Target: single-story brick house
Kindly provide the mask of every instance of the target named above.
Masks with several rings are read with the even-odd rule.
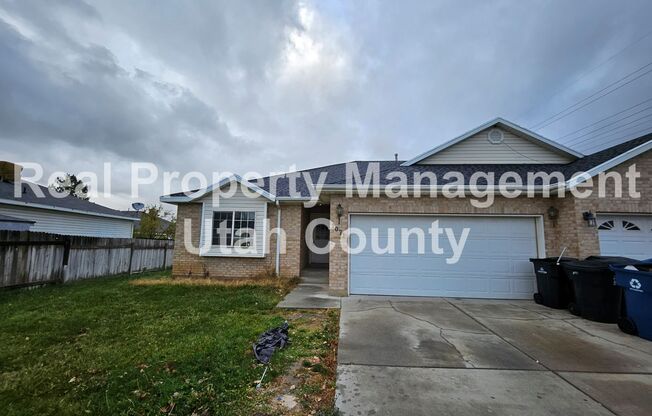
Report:
[[[643,136],[585,156],[503,119],[495,119],[409,160],[368,161],[331,165],[303,171],[247,181],[236,175],[205,189],[162,196],[161,201],[178,205],[178,222],[173,270],[174,275],[219,278],[253,277],[273,273],[285,277],[299,276],[306,266],[328,267],[330,292],[340,295],[357,294],[414,295],[490,298],[531,298],[534,288],[534,276],[529,257],[558,256],[565,247],[565,256],[618,255],[642,258],[652,257],[652,152],[652,135]],[[435,221],[454,236],[468,227],[464,250],[456,263],[448,263],[456,239],[450,239],[451,246],[425,253],[413,254],[409,238],[406,251],[379,253],[365,246],[354,252],[345,249],[373,236],[384,244],[394,237],[395,229],[427,230]],[[227,225],[230,234],[245,226],[256,230],[244,253],[233,248],[233,233],[225,240],[214,236],[218,223]],[[630,186],[631,164],[639,172],[634,193],[626,190],[617,198],[615,174],[621,174],[624,185]],[[569,191],[585,189],[587,182],[604,176],[604,193],[576,196]],[[514,189],[526,189],[515,182],[520,179],[529,192],[516,197],[497,192],[503,174]],[[483,206],[474,201],[473,182],[477,188],[492,196],[493,203]],[[400,197],[385,192],[402,176],[406,182]],[[317,248],[332,243],[334,248],[326,255],[307,248],[311,240]],[[365,183],[380,191],[378,195],[359,193]],[[271,230],[277,226],[285,231],[285,245]],[[447,190],[458,192],[453,196],[431,195],[427,192]],[[546,182],[536,178],[540,174],[562,175]],[[320,218],[332,222],[310,227],[311,221]],[[437,235],[431,233],[426,242],[431,244]],[[422,180],[435,175],[437,183]],[[188,250],[185,242],[200,249]]]

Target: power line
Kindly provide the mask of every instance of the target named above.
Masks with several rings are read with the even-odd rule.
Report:
[[[596,70],[607,63],[611,61],[626,50],[638,43],[649,36],[652,35],[652,31],[648,32],[631,43],[630,43],[608,58],[590,69],[581,73],[579,76],[572,80],[570,84],[567,84],[566,88],[570,87],[581,80],[589,74]],[[549,100],[560,94],[563,90],[562,88],[558,88],[548,99]],[[521,116],[527,114],[535,107],[531,106],[525,113],[521,114]]]
[[[650,69],[607,92],[596,97],[598,95],[635,74],[651,66],[652,66],[652,61],[612,83],[574,104],[563,109],[552,116],[532,126],[531,128],[539,130],[570,115],[577,111],[598,100],[635,81],[651,72],[652,72],[652,69]],[[573,108],[583,103],[584,104],[574,109]],[[572,108],[572,111],[565,113]]]
[[[635,125],[630,125],[630,127],[625,127],[630,124],[632,123],[629,123],[625,125],[624,125],[610,131],[604,132],[598,135],[589,137],[580,141],[575,143],[574,145],[585,142],[592,139],[595,139],[606,134],[616,132],[613,134],[617,134],[626,130],[644,125],[648,122],[642,122],[644,123],[633,124]]]
[[[592,137],[598,137],[606,133],[613,131],[631,124],[646,118],[652,116],[652,114],[648,114],[624,124],[611,129],[594,136]],[[598,131],[608,127],[612,126],[616,123],[612,124],[609,124],[584,134],[576,137],[567,142],[572,143],[576,142],[576,140]],[[622,121],[624,118],[618,121]],[[632,116],[628,116],[627,118]]]
[[[642,126],[643,125],[648,124],[644,122],[645,123],[641,123],[634,125],[630,126],[615,132],[614,135],[618,134],[630,129]],[[647,127],[642,130],[635,132],[628,133],[628,134],[622,137],[623,138],[639,133],[641,131],[645,131],[651,128],[652,128],[652,125],[648,125]],[[592,139],[594,139],[599,136],[593,136],[588,138],[584,139],[579,142],[576,143],[572,146],[576,146],[581,143],[584,143]]]
[[[626,112],[632,109],[648,102],[652,101],[652,97],[646,100],[613,114],[606,117],[595,122],[585,126],[558,138],[560,140],[572,135],[580,131],[593,126],[613,117]],[[639,114],[637,113],[633,113],[632,115]],[[652,108],[651,106],[646,108]]]
[[[617,144],[611,144],[611,143],[628,141],[622,139],[629,139],[633,136],[637,136],[633,138],[641,137],[646,134],[652,133],[652,125],[645,128],[629,133],[625,135],[614,138],[610,138],[610,139],[597,145],[601,146],[606,145],[613,146]],[[621,143],[616,143],[619,144]]]

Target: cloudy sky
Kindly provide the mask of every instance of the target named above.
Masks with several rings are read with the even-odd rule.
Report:
[[[112,163],[114,197],[94,199],[115,208],[127,208],[132,201],[155,202],[163,190],[160,179],[137,198],[130,198],[130,162],[153,162],[162,171],[238,172],[256,171],[264,174],[354,160],[409,158],[499,115],[586,153],[652,131],[652,72],[652,27],[652,2],[647,0],[409,1],[151,1],[58,1],[0,0],[0,160],[42,163],[46,174],[56,171],[101,171],[102,163]]]

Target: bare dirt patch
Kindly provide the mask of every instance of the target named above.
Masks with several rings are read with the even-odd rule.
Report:
[[[287,317],[290,327],[290,337],[306,339],[310,342],[302,342],[303,346],[291,356],[294,360],[284,373],[279,375],[254,394],[258,397],[251,398],[259,403],[259,416],[284,415],[319,415],[324,416],[337,414],[334,407],[337,343],[339,328],[339,310],[307,310],[303,311],[292,311]]]

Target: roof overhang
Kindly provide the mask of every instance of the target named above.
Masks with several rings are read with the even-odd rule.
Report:
[[[511,190],[518,190],[523,191],[532,190],[536,193],[541,193],[562,188],[570,189],[584,182],[588,179],[598,175],[652,149],[652,140],[650,140],[598,165],[584,172],[577,172],[581,174],[562,182],[548,185],[538,185],[530,187],[526,185],[520,186],[506,186]],[[337,193],[356,191],[358,190],[357,184],[338,184],[336,185],[323,185],[322,191]],[[431,191],[432,190],[441,191],[447,186],[452,186],[445,184],[436,186],[424,185],[406,185],[406,190],[411,193]],[[395,184],[388,184],[384,185],[365,186],[359,190],[366,190],[367,194],[373,194],[374,192],[383,191],[391,187],[393,192],[395,192]],[[492,186],[474,186],[474,190],[500,192],[501,187],[494,185]],[[470,192],[472,188],[468,185],[464,185],[459,187],[466,192]]]
[[[652,149],[652,139],[623,153],[590,169],[586,171],[584,178],[578,177],[578,178],[567,181],[565,185],[570,187],[575,186],[585,181],[587,177],[594,177],[635,157]]]
[[[424,195],[428,192],[433,191],[441,192],[446,188],[452,186],[450,185],[438,185],[434,186],[428,185],[406,185],[405,188],[409,194],[419,193]],[[492,193],[499,193],[503,187],[495,186],[477,186],[473,187],[468,185],[452,185],[456,189],[460,189],[471,194],[471,190]],[[334,193],[355,192],[359,189],[351,185],[335,185],[327,186],[325,185],[322,190],[328,192]],[[374,192],[382,192],[391,188],[393,193],[396,193],[395,186],[388,184],[366,187],[360,190],[365,190],[367,195],[373,196]],[[537,194],[546,191],[557,189],[560,185],[554,184],[545,186],[538,185],[530,188]],[[528,186],[509,186],[508,184],[507,189],[515,191],[528,191]]]
[[[43,204],[39,204],[28,202],[18,201],[11,199],[0,199],[0,204],[3,204],[19,206],[56,211],[94,216],[108,218],[132,221],[139,221],[138,218],[129,217],[116,215],[100,213],[88,211],[61,207],[50,205]]]
[[[215,190],[219,189],[228,184],[235,182],[247,188],[272,202],[276,202],[277,198],[273,195],[256,185],[246,180],[239,175],[233,174],[206,188],[183,195],[168,195],[159,197],[161,202],[176,204],[174,203],[186,203],[193,202],[211,193]]]
[[[584,155],[572,149],[550,140],[527,129],[517,125],[502,118],[496,118],[473,129],[453,139],[427,151],[401,164],[401,166],[411,166],[460,142],[484,130],[497,125],[526,139],[539,144],[557,153],[565,155],[574,158],[582,158]]]
[[[32,220],[23,219],[7,216],[0,216],[0,222],[19,223],[28,223],[33,224],[37,222]]]

